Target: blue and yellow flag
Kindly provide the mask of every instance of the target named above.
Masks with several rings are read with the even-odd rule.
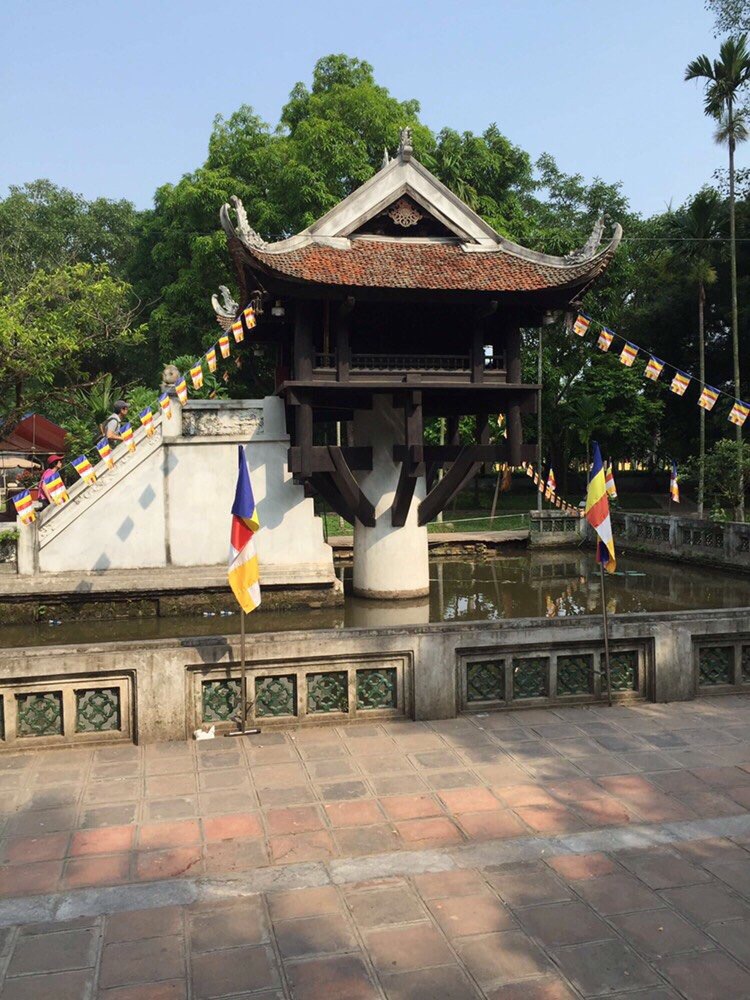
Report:
[[[673,459],[670,480],[670,497],[673,502],[678,503],[680,502],[679,480],[676,462]]]
[[[244,612],[248,613],[256,609],[261,603],[258,561],[254,543],[254,533],[260,528],[252,489],[242,444],[238,448],[239,469],[234,502],[232,508],[232,520],[228,572],[228,581],[237,600]]]

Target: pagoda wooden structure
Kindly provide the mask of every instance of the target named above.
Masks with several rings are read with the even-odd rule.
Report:
[[[269,245],[250,227],[240,200],[222,207],[221,218],[237,273],[242,309],[253,300],[261,305],[258,324],[247,337],[276,348],[277,392],[286,402],[291,445],[287,464],[292,475],[355,526],[355,565],[357,528],[381,529],[381,536],[412,522],[422,527],[435,518],[485,463],[534,461],[537,449],[522,441],[522,413],[535,411],[540,385],[522,381],[520,330],[540,326],[546,312],[568,309],[609,264],[622,234],[618,225],[610,242],[601,249],[601,223],[583,248],[563,258],[531,251],[500,236],[413,157],[409,129],[403,130],[398,154],[358,189],[300,234]],[[446,443],[428,444],[423,436],[426,419],[446,417]],[[476,437],[472,443],[459,442],[458,421],[464,415],[476,415]],[[507,440],[490,444],[490,424],[501,413],[507,415]],[[346,428],[342,441],[332,440],[331,429],[337,424]],[[387,485],[371,474],[385,461]],[[221,322],[235,319],[234,309],[219,309]],[[382,433],[383,424],[390,426],[390,448]]]

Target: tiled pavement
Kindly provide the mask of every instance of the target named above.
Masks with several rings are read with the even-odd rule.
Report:
[[[558,1000],[596,996],[698,1000],[750,998],[750,698],[728,697],[681,704],[559,709],[492,714],[430,724],[401,722],[271,733],[244,739],[0,755],[0,999],[181,1000],[220,997],[428,1000],[488,997],[499,1000]]]

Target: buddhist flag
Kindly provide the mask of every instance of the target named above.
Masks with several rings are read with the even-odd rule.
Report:
[[[680,502],[680,497],[678,473],[676,462],[673,459],[670,481],[670,498],[673,502],[678,503]]]
[[[653,356],[651,356],[647,364],[645,371],[645,376],[651,380],[656,381],[658,380],[664,367],[664,362]]]
[[[127,446],[129,452],[134,453],[136,449],[132,427],[130,423],[126,423],[121,430],[121,435],[123,443]]]
[[[579,314],[576,319],[573,326],[573,332],[577,335],[581,337],[585,336],[590,326],[590,319],[583,314]]]
[[[81,478],[88,484],[96,483],[96,475],[88,459],[85,455],[82,455],[72,461],[73,466]]]
[[[252,329],[256,326],[256,322],[255,309],[251,306],[249,306],[244,310],[243,315],[248,329]]]
[[[108,469],[112,469],[114,465],[114,461],[112,457],[112,450],[106,438],[102,438],[96,445],[96,449],[101,459],[105,464]]]
[[[714,406],[719,396],[719,392],[713,388],[705,384],[697,404],[709,412]]]
[[[617,492],[611,462],[607,467],[605,481],[607,493],[612,499],[617,499]]]
[[[545,495],[548,500],[556,493],[556,481],[553,469],[554,468],[550,467],[545,491]]]
[[[588,485],[585,512],[585,516],[598,535],[597,560],[608,572],[613,573],[616,568],[616,560],[603,463],[598,443],[593,442],[593,460]]]
[[[503,469],[502,475],[502,479],[500,487],[500,493],[504,493],[510,491],[512,484],[512,470],[510,466],[506,464]]]
[[[600,333],[597,344],[600,349],[605,352],[609,350],[614,338],[614,333],[606,328],[603,328]]]
[[[631,367],[638,353],[638,347],[628,342],[627,341],[620,355],[620,359],[621,363],[628,367]]]
[[[212,372],[216,371],[217,365],[216,351],[214,347],[208,350],[205,356],[209,371]]]
[[[526,465],[526,474],[531,478],[533,478],[535,474],[533,468],[531,464]]]
[[[14,496],[13,501],[18,516],[24,525],[32,523],[36,520],[36,513],[33,505],[33,501],[29,490],[26,490]]]
[[[226,359],[230,354],[230,343],[228,335],[222,335],[218,342],[222,358]]]
[[[746,404],[736,399],[729,415],[728,419],[734,424],[738,426],[743,426],[750,412],[750,404]]]
[[[188,391],[186,381],[182,376],[175,386],[175,388],[180,404],[184,406],[188,400]]]
[[[158,402],[163,414],[166,419],[171,419],[172,415],[170,399],[168,393],[164,392],[158,398]]]
[[[153,420],[153,413],[150,407],[147,407],[139,413],[139,417],[141,425],[145,429],[147,436],[151,437],[154,433]]]
[[[507,422],[505,414],[499,413],[497,419],[499,433],[503,438],[507,438],[508,434],[507,427]]]
[[[684,395],[685,392],[691,381],[690,377],[679,371],[677,371],[670,385],[671,391],[680,396]]]
[[[238,319],[232,324],[231,329],[236,343],[241,343],[244,339],[244,331],[241,320]]]
[[[61,506],[68,501],[69,497],[64,483],[59,475],[57,475],[47,482],[47,490],[52,500],[57,506]]]
[[[199,362],[190,368],[190,375],[194,389],[199,390],[203,385],[203,373],[202,364]]]
[[[234,502],[232,508],[232,521],[228,573],[229,584],[237,600],[244,612],[248,613],[256,609],[261,602],[258,561],[254,543],[254,534],[259,528],[254,499],[243,448],[240,444],[238,448],[239,467]]]

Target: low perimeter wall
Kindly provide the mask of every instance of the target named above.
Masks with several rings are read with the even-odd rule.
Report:
[[[304,726],[383,718],[447,719],[463,712],[597,702],[605,696],[601,622],[597,616],[566,619],[520,619],[497,622],[254,634],[248,642],[251,719],[263,728],[294,724]],[[149,742],[184,739],[201,724],[215,724],[219,730],[229,729],[237,701],[239,636],[8,649],[0,651],[0,746],[3,750],[108,741]],[[613,616],[610,620],[612,647],[612,684],[616,699],[687,700],[703,694],[750,691],[750,608],[733,610]]]
[[[671,517],[648,514],[613,512],[612,520],[616,546],[632,550],[699,564],[750,571],[750,525],[737,522],[722,522],[686,517]]]

